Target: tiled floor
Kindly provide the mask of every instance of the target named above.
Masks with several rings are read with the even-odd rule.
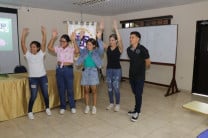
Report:
[[[106,84],[104,83],[99,86],[98,98],[97,113],[96,115],[88,114],[83,114],[84,106],[84,101],[82,100],[77,101],[77,114],[72,114],[68,111],[63,115],[59,115],[59,108],[52,109],[52,116],[48,117],[45,112],[35,113],[35,120],[29,120],[26,116],[3,122],[0,122],[0,138],[194,138],[201,132],[208,128],[208,117],[202,114],[193,112],[182,108],[182,105],[193,100],[199,100],[197,101],[208,102],[207,98],[197,96],[193,96],[190,92],[181,92],[168,97],[164,97],[167,88],[148,84],[145,84],[143,99],[143,103],[142,112],[137,122],[131,122],[129,117],[127,114],[128,110],[133,108],[134,104],[134,100],[128,81],[124,81],[121,85],[121,108],[120,112],[108,111],[105,109],[108,104],[108,100]]]

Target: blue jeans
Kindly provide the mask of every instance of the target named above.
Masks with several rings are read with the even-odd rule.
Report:
[[[111,104],[114,104],[114,98],[113,96],[115,92],[115,94],[116,104],[120,104],[120,84],[121,76],[122,72],[121,69],[107,69],[106,72],[106,79],[108,87],[108,90],[109,100]]]
[[[135,97],[135,105],[134,112],[135,110],[138,114],[139,113],[141,112],[142,98],[144,84],[144,80],[130,80],[130,83],[132,91]]]
[[[70,108],[75,108],[74,94],[73,89],[73,67],[62,66],[64,67],[60,68],[60,66],[57,66],[56,71],[56,78],[58,87],[60,102],[60,109],[66,109],[66,93],[64,92],[67,92],[67,96],[68,98]]]
[[[46,74],[45,76],[39,77],[29,77],[29,89],[30,87],[31,96],[29,102],[28,112],[32,112],[32,110],[35,100],[37,96],[38,88],[40,86],[42,94],[43,95],[46,108],[49,108],[49,103],[48,88],[48,80]]]

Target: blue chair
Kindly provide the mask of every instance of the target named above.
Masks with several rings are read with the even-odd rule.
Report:
[[[208,129],[206,129],[206,130],[200,133],[197,137],[198,138],[208,138]]]

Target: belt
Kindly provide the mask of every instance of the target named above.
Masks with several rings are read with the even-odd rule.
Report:
[[[63,65],[62,68],[66,67],[71,68],[73,68],[73,65]],[[57,66],[61,68],[61,65],[57,65]]]

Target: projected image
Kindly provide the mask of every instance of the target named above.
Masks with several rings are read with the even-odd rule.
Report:
[[[0,51],[11,51],[13,47],[12,46],[12,41],[13,43],[12,38],[12,20],[7,18],[0,18]]]

